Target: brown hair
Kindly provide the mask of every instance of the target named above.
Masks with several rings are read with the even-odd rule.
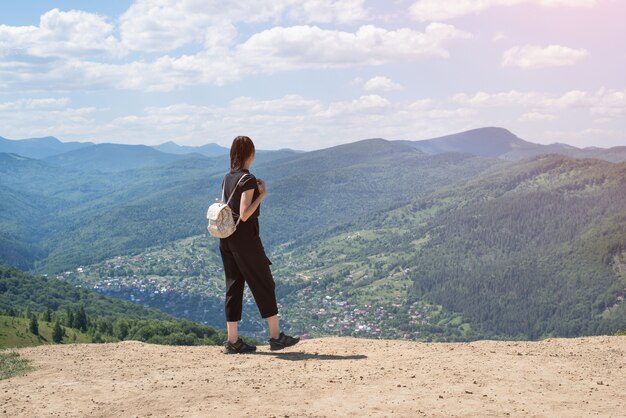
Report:
[[[230,151],[230,166],[233,171],[241,170],[249,157],[255,153],[255,149],[254,145],[252,141],[249,137],[245,136],[237,136],[233,141]]]

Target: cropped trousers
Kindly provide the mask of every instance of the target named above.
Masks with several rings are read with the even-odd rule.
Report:
[[[271,262],[266,255],[259,234],[258,218],[244,222],[240,222],[234,234],[229,237],[220,240],[220,252],[224,266],[226,290],[225,301],[225,315],[227,321],[241,321],[243,295],[246,282],[250,289],[262,317],[266,318],[276,315],[278,311],[275,293],[275,283],[270,268]]]

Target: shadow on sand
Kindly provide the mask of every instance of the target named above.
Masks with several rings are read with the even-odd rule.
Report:
[[[250,355],[260,355],[271,356],[286,360],[294,361],[309,360],[360,360],[368,358],[366,355],[340,355],[324,354],[316,353],[294,352],[255,352]]]

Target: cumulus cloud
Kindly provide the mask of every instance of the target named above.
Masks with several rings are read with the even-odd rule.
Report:
[[[541,93],[531,92],[522,92],[515,90],[509,90],[511,91],[490,93],[479,91],[471,95],[464,93],[454,94],[451,99],[455,102],[466,105],[482,107],[491,107],[506,106],[521,105],[523,106],[536,104],[544,97]]]
[[[100,109],[93,107],[67,107],[70,99],[64,98],[45,98],[43,99],[25,99],[12,102],[0,103],[0,123],[6,135],[14,138],[37,137],[50,135],[71,137],[80,140],[88,138],[92,135],[91,128],[100,126],[96,116]]]
[[[168,91],[182,86],[209,84],[221,85],[255,74],[269,74],[281,71],[312,69],[341,68],[378,65],[432,56],[446,58],[449,54],[447,48],[454,40],[470,38],[470,34],[446,24],[431,23],[421,32],[406,28],[390,30],[370,25],[362,26],[354,32],[349,32],[304,25],[288,27],[276,27],[254,34],[242,43],[234,45],[235,36],[233,27],[225,22],[223,28],[215,35],[208,29],[205,49],[199,52],[177,56],[164,55],[150,61],[106,62],[69,57],[62,60],[35,63],[17,59],[0,62],[0,70],[6,75],[4,88],[9,89],[29,88],[34,90],[93,89],[108,87],[152,91]]]
[[[539,5],[549,7],[566,6],[571,7],[591,7],[597,4],[599,0],[457,0],[453,1],[449,0],[417,0],[410,8],[410,13],[413,18],[419,21],[437,21],[451,19],[471,14],[475,14],[496,6],[512,6],[526,3]]]
[[[36,57],[87,57],[101,55],[118,57],[125,55],[125,50],[113,34],[114,27],[105,18],[95,14],[75,10],[64,12],[54,8],[41,16],[39,26],[14,26],[0,25],[0,57],[25,54]]]
[[[128,143],[157,144],[174,138],[179,143],[198,145],[210,142],[216,142],[228,145],[234,135],[244,132],[252,136],[260,148],[276,148],[287,147],[305,149],[318,148],[375,136],[393,139],[434,136],[448,129],[462,130],[477,123],[472,110],[463,110],[430,100],[422,99],[416,107],[409,103],[394,103],[381,96],[372,94],[348,100],[326,102],[297,95],[289,95],[268,99],[262,99],[246,96],[238,97],[222,105],[196,105],[181,103],[163,106],[153,106],[106,120],[98,109],[32,109],[28,111],[0,111],[0,122],[4,124],[5,134],[14,137],[39,136],[53,134],[65,140],[87,140]]]
[[[523,46],[516,46],[509,49],[504,52],[502,60],[502,66],[507,67],[516,67],[530,70],[551,67],[574,65],[588,56],[590,54],[584,49],[575,49],[558,45],[550,45],[545,47],[527,45]]]
[[[294,21],[309,23],[352,22],[365,19],[367,15],[363,0],[313,0],[304,2],[296,0],[242,0],[235,2],[227,2],[215,0],[137,0],[120,18],[120,30],[123,42],[130,49],[140,51],[170,51],[191,43],[213,43],[212,36],[220,36],[218,31],[209,29],[232,23],[242,22],[247,23]]]
[[[519,121],[524,122],[547,121],[555,120],[556,118],[554,115],[545,113],[537,112],[528,112],[519,117]]]
[[[266,70],[281,70],[305,68],[335,68],[359,65],[378,65],[393,61],[429,56],[447,57],[449,53],[446,47],[453,40],[470,38],[471,35],[450,25],[438,23],[431,23],[421,32],[406,28],[390,30],[370,25],[362,26],[355,32],[323,29],[316,26],[275,27],[253,35],[244,43],[237,46],[236,53],[244,61]]]
[[[306,1],[296,0],[290,0],[283,3],[286,10],[286,14],[289,19],[293,21],[298,21],[328,23],[330,22],[345,23],[360,21],[369,18],[368,13],[364,5],[365,0],[310,0]],[[277,0],[268,0],[274,4]]]
[[[36,109],[45,108],[49,109],[54,108],[61,108],[65,107],[70,103],[70,99],[66,97],[61,98],[55,98],[21,99],[9,102],[0,102],[0,111],[15,110],[19,110]]]
[[[591,112],[594,116],[598,116],[604,119],[609,119],[618,118],[626,116],[626,89],[620,91],[605,89],[600,89],[590,98],[591,106]]]
[[[523,135],[523,130],[554,120],[575,117],[605,121],[607,129],[617,128],[609,123],[622,120],[626,114],[626,90],[599,89],[595,91],[570,90],[558,94],[532,91],[479,92],[471,94],[462,93],[438,99],[427,97],[412,101],[392,101],[380,95],[370,94],[346,100],[325,101],[292,94],[271,98],[244,96],[237,97],[223,104],[203,105],[180,103],[161,106],[152,106],[109,119],[103,109],[89,108],[68,108],[69,102],[65,97],[39,98],[0,103],[0,120],[6,135],[13,137],[29,137],[53,134],[67,140],[71,139],[156,144],[172,139],[184,144],[197,145],[216,141],[226,145],[236,135],[242,132],[250,133],[261,148],[278,148],[287,147],[305,149],[319,148],[370,137],[384,137],[390,139],[421,139],[482,126],[500,125]],[[549,139],[540,135],[534,136],[543,140]]]
[[[376,76],[366,81],[363,85],[363,89],[366,91],[390,91],[399,90],[403,89],[402,85],[393,81],[387,77],[381,76]]]
[[[591,115],[614,118],[626,115],[626,90],[617,90],[601,88],[594,92],[579,90],[572,90],[559,94],[529,91],[525,92],[513,90],[503,92],[489,93],[480,91],[470,95],[463,93],[452,95],[451,100],[456,103],[472,107],[530,107],[535,112],[548,112],[556,110],[579,109],[588,109]]]
[[[378,95],[366,95],[350,101],[341,101],[332,103],[325,109],[316,112],[316,115],[326,118],[332,118],[348,114],[371,114],[380,112],[390,107],[390,102],[386,99]]]

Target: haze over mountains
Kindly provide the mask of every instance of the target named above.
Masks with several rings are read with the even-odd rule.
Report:
[[[213,143],[197,146],[182,146],[170,141],[154,146],[111,144],[95,144],[91,142],[62,142],[54,137],[35,138],[16,140],[12,140],[0,137],[0,153],[12,153],[31,158],[49,158],[50,162],[64,166],[82,168],[80,161],[84,161],[83,165],[87,167],[99,157],[108,158],[107,153],[114,153],[121,159],[130,161],[109,167],[93,167],[105,171],[115,171],[159,165],[176,160],[170,157],[149,151],[153,149],[168,154],[180,155],[197,154],[211,157],[228,155],[229,149]],[[395,141],[409,144],[427,154],[436,154],[448,152],[457,152],[516,160],[544,154],[553,153],[579,158],[596,158],[614,162],[626,161],[626,146],[613,147],[608,149],[595,147],[579,148],[569,145],[556,143],[548,145],[542,145],[523,140],[504,128],[485,127],[430,139],[411,141]]]
[[[530,143],[501,128],[484,128],[424,141],[394,141],[370,139],[310,152],[286,150],[259,152],[252,171],[268,182],[268,194],[261,211],[262,236],[280,279],[279,289],[290,324],[297,331],[316,329],[322,334],[361,332],[374,337],[377,327],[392,330],[392,336],[455,338],[571,336],[610,332],[626,326],[626,195],[626,146],[607,149],[582,149],[556,144],[547,146]],[[0,263],[36,272],[53,274],[95,264],[122,255],[134,254],[146,260],[145,252],[155,248],[177,248],[178,241],[205,234],[205,209],[219,194],[221,179],[228,165],[228,154],[215,146],[197,147],[88,144],[67,151],[59,141],[44,138],[48,150],[35,159],[30,140],[0,143],[0,171]],[[188,289],[172,289],[169,296],[181,295],[177,302],[154,306],[199,321],[208,321],[193,309],[178,310],[189,295],[206,297],[206,278],[215,271],[210,251],[198,253],[199,266],[182,271],[145,261],[146,278],[162,277],[175,283],[196,283]],[[103,269],[101,273],[131,288],[138,279],[139,270],[120,270],[123,274]],[[384,309],[356,331],[358,322],[350,311],[369,312],[369,305]],[[324,313],[311,314],[311,309],[325,305]]]

